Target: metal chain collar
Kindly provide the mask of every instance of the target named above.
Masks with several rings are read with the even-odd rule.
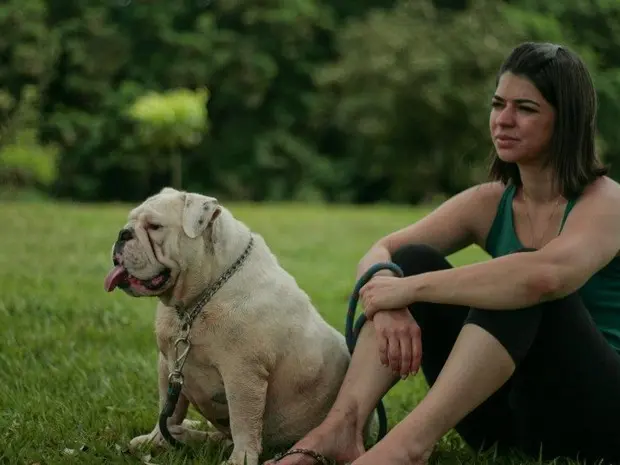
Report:
[[[174,368],[169,376],[169,382],[179,385],[183,385],[183,379],[182,370],[190,350],[191,345],[189,336],[192,324],[205,305],[210,301],[213,296],[242,265],[247,258],[254,244],[254,238],[251,234],[249,242],[244,251],[228,270],[224,273],[218,279],[213,285],[206,289],[200,298],[194,305],[190,311],[184,313],[182,304],[175,305],[175,309],[179,318],[182,321],[181,334],[176,340],[174,344],[175,348],[175,357]],[[181,352],[180,345],[185,346]]]

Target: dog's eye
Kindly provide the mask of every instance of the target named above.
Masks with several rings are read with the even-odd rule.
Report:
[[[153,231],[161,229],[163,227],[159,224],[149,223],[147,225],[147,229]]]

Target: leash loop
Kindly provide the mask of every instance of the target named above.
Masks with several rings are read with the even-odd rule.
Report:
[[[178,337],[174,344],[175,348],[175,371],[181,372],[183,368],[191,347],[191,344],[188,336]],[[179,356],[179,345],[184,343],[185,347],[184,349]]]

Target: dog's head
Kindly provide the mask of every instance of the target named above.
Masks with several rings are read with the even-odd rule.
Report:
[[[157,194],[150,197],[129,213],[127,223],[121,228],[112,248],[113,267],[105,279],[105,288],[109,293],[118,287],[131,296],[160,296],[173,289],[180,275],[195,264],[202,261],[206,252],[205,242],[208,238],[206,232],[212,225],[222,211],[217,199],[199,194],[183,192],[170,188],[165,188]]]

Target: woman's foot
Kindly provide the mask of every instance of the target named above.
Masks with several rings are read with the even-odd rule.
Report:
[[[365,452],[362,435],[357,429],[355,420],[350,414],[338,419],[332,419],[328,418],[320,425],[312,430],[303,438],[294,445],[290,450],[298,449],[310,451],[329,460],[335,460],[337,464],[351,463]],[[320,459],[313,458],[311,454],[299,452],[284,457],[277,461],[269,460],[263,465],[321,465]]]
[[[432,448],[421,454],[412,454],[406,450],[404,446],[400,448],[396,446],[384,446],[379,443],[356,460],[349,465],[374,465],[378,464],[385,465],[427,465],[432,451]]]
[[[433,449],[433,447],[427,447],[419,444],[401,428],[397,425],[394,429],[387,434],[383,439],[356,460],[351,463],[351,465],[427,465]]]

